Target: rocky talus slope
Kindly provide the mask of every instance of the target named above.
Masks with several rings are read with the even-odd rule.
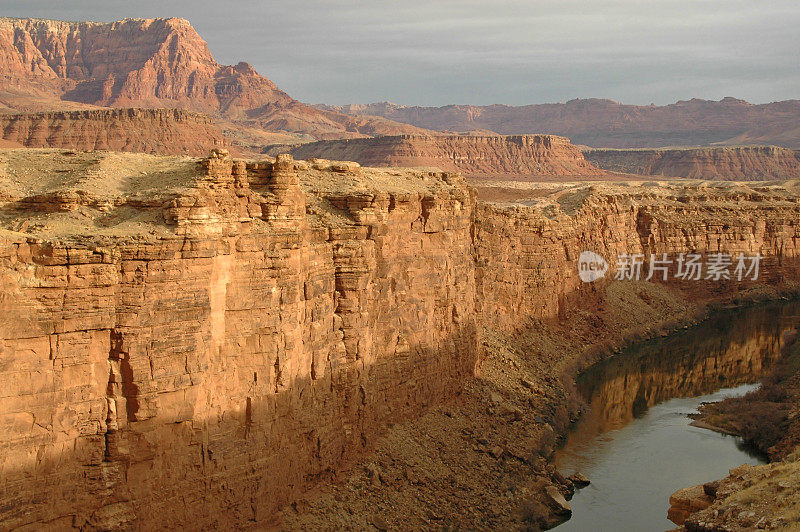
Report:
[[[182,110],[164,109],[97,109],[93,110],[60,111],[33,113],[0,114],[0,138],[15,145],[36,148],[65,148],[84,151],[105,150],[198,156],[207,154],[211,149],[229,147],[230,143],[210,117]]]
[[[471,176],[479,176],[533,178],[574,178],[603,177],[608,174],[587,162],[579,149],[572,145],[567,138],[549,135],[492,136],[452,135],[437,136],[422,135],[403,135],[361,139],[323,141],[301,145],[291,150],[294,156],[300,158],[318,158],[340,160],[351,160],[370,166],[438,167],[447,171],[458,171]]]
[[[487,130],[502,134],[543,133],[566,136],[576,143],[601,148],[636,148],[674,146],[706,146],[714,144],[737,145],[764,144],[800,149],[800,100],[791,100],[757,105],[731,97],[717,101],[694,99],[663,106],[628,105],[605,99],[577,99],[563,103],[516,106],[502,105],[479,106],[467,105],[451,105],[440,107],[405,106],[388,103],[321,107],[353,115],[377,116],[434,130],[464,132],[475,130]]]
[[[619,343],[631,331],[663,327],[665,318],[686,318],[695,302],[785,285],[798,279],[798,191],[789,186],[578,186],[539,188],[538,199],[507,205],[481,203],[460,175],[449,172],[364,168],[355,163],[293,160],[287,155],[256,161],[234,160],[221,151],[206,159],[111,153],[78,154],[53,150],[4,150],[0,156],[0,313],[0,450],[0,524],[4,528],[149,528],[170,527],[226,528],[274,524],[280,508],[330,479],[377,446],[382,463],[364,473],[371,487],[349,482],[329,499],[294,505],[281,516],[286,527],[353,526],[432,526],[433,521],[465,527],[519,528],[552,523],[553,501],[570,490],[546,462],[556,435],[568,422],[567,396],[557,377],[600,340]],[[586,286],[577,278],[577,256],[587,248],[602,254],[695,251],[763,254],[763,274],[759,282],[688,285],[604,281]]]
[[[221,66],[214,59],[206,43],[187,20],[177,18],[159,19],[127,19],[109,23],[0,18],[0,101],[4,108],[23,111],[41,111],[60,110],[74,102],[95,106],[120,107],[183,108],[270,131],[281,131],[311,138],[327,138],[421,132],[420,128],[375,117],[354,117],[313,108],[293,99],[246,62]]]
[[[735,180],[740,181],[800,178],[800,151],[772,146],[743,146],[741,147],[716,147],[712,148],[612,150],[593,149],[585,150],[584,154],[587,160],[598,167],[606,170],[633,174],[672,177],[682,177],[709,180]]]

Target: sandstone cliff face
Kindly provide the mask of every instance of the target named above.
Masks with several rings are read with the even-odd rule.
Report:
[[[64,148],[84,151],[103,150],[168,154],[182,154],[198,156],[208,153],[212,148],[230,146],[220,130],[209,117],[181,110],[147,109],[117,109],[109,110],[65,111],[41,113],[0,114],[0,135],[3,140],[22,146],[34,148]]]
[[[567,138],[547,135],[489,136],[450,135],[446,136],[420,136],[405,135],[385,137],[319,142],[301,145],[293,149],[291,153],[300,158],[322,158],[344,160],[353,160],[368,166],[392,166],[437,167],[447,171],[458,171],[473,176],[482,176],[528,178],[555,177],[561,178],[603,176],[604,172],[594,167],[584,159],[583,154]]]
[[[477,354],[470,225],[475,196],[459,181],[444,182],[442,174],[412,178],[407,186],[369,190],[371,179],[358,180],[358,168],[310,170],[323,185],[339,177],[361,185],[310,195],[301,187],[291,158],[246,165],[223,156],[185,173],[172,192],[144,199],[134,194],[109,199],[64,192],[12,199],[2,208],[47,220],[53,231],[46,241],[5,230],[0,257],[2,275],[0,367],[4,384],[0,393],[0,493],[2,526],[157,527],[168,514],[172,525],[227,528],[268,520],[290,497],[369,447],[386,422],[404,419],[457,390],[473,368]],[[139,212],[134,221],[154,216],[156,234],[137,233],[126,236],[121,220],[131,208]],[[107,234],[90,223],[82,228],[66,225],[74,213],[79,219],[116,220]],[[82,230],[98,234],[76,242],[74,235]]]
[[[766,281],[797,279],[799,213],[795,191],[782,188],[696,189],[672,186],[661,189],[586,187],[559,189],[534,207],[476,204],[474,193],[458,175],[440,172],[364,169],[353,163],[300,162],[285,156],[257,162],[235,161],[221,152],[206,160],[149,157],[153,171],[144,176],[131,154],[103,155],[124,161],[120,170],[94,162],[86,172],[76,169],[81,156],[41,150],[35,168],[52,162],[66,171],[37,174],[19,166],[30,151],[3,153],[0,171],[15,178],[0,191],[0,311],[5,317],[0,326],[0,413],[0,523],[5,527],[155,528],[167,514],[174,527],[232,528],[270,522],[279,507],[369,449],[386,424],[416,416],[427,406],[457,393],[479,359],[481,326],[513,332],[528,316],[555,317],[571,299],[590,295],[596,287],[578,281],[576,258],[587,247],[600,253],[701,251],[762,252]]]
[[[677,149],[659,150],[585,150],[584,155],[592,164],[606,170],[636,174],[702,179],[747,181],[751,180],[794,179],[800,177],[800,154],[795,150],[770,146],[747,146],[743,147]]]
[[[322,106],[327,109],[354,115],[372,115],[435,130],[464,132],[479,129],[505,134],[543,133],[566,136],[576,143],[601,148],[635,148],[673,146],[768,144],[800,149],[800,131],[797,127],[797,119],[800,114],[800,101],[794,100],[757,105],[733,98],[724,98],[718,102],[696,99],[663,106],[647,106],[627,105],[604,99],[578,99],[558,104],[543,104],[520,106],[495,105],[487,106],[453,105],[441,107],[424,107],[402,106],[387,103],[341,106]]]
[[[59,100],[111,107],[183,108],[254,124],[272,131],[278,130],[310,135],[319,138],[366,135],[372,130],[386,133],[419,131],[416,127],[392,123],[386,119],[355,118],[329,111],[323,111],[298,103],[246,62],[228,66],[217,64],[205,43],[187,20],[175,18],[163,19],[129,19],[106,23],[0,18],[0,93],[5,94],[5,105],[26,111],[34,101],[50,102],[45,110],[61,109]]]
[[[621,253],[656,254],[700,253],[763,254],[761,282],[777,282],[797,278],[800,253],[796,226],[800,212],[793,198],[794,193],[774,188],[755,190],[747,188],[675,187],[619,189],[600,184],[559,192],[547,198],[534,201],[534,206],[503,207],[479,202],[475,215],[476,307],[485,324],[498,330],[512,330],[519,324],[521,316],[551,318],[595,293],[597,283],[583,284],[577,275],[577,261],[581,251],[595,251],[609,262],[610,270],[604,282],[613,277],[617,255]],[[700,283],[672,282],[698,296],[708,290],[721,295],[738,288],[735,282]]]

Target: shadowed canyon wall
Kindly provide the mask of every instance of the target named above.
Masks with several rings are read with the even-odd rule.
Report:
[[[295,162],[283,155],[274,162],[245,163],[222,156],[204,160],[188,185],[157,199],[134,196],[117,200],[111,210],[150,213],[164,227],[113,239],[78,237],[73,233],[46,239],[5,230],[0,249],[0,339],[0,523],[5,527],[157,527],[167,518],[172,526],[226,528],[269,522],[282,504],[367,451],[387,424],[417,416],[425,407],[457,393],[479,360],[482,326],[512,331],[528,317],[554,317],[571,299],[594,289],[578,281],[576,259],[584,248],[600,253],[701,251],[762,252],[766,281],[796,278],[798,206],[785,190],[691,190],[677,187],[656,191],[583,187],[558,196],[544,208],[479,205],[461,176],[440,172],[406,172],[396,181],[379,181],[397,176],[341,163]],[[89,196],[61,194],[31,202],[8,201],[3,208],[93,214]]]
[[[675,397],[695,397],[716,391],[752,382],[765,375],[782,356],[782,352],[795,329],[790,317],[797,314],[797,305],[776,307],[768,306],[762,309],[750,309],[733,321],[728,316],[710,319],[698,327],[663,338],[655,339],[630,349],[618,356],[604,361],[581,373],[577,381],[581,395],[588,400],[590,425],[599,433],[621,428],[654,405]]]
[[[304,196],[290,161],[246,166],[212,158],[196,189],[169,202],[163,214],[178,234],[166,238],[122,239],[106,247],[3,238],[2,267],[2,351],[0,524],[12,527],[34,525],[111,527],[132,525],[154,527],[167,516],[174,526],[232,527],[266,519],[302,489],[368,447],[385,423],[414,416],[421,408],[456,392],[475,366],[477,348],[470,227],[474,198],[466,187],[442,184],[434,193],[329,195],[329,200],[343,211],[341,223],[325,226],[308,223]],[[139,209],[164,210],[160,203]]]
[[[800,154],[795,150],[770,146],[745,146],[738,147],[644,150],[585,150],[584,154],[588,161],[600,168],[607,170],[634,174],[716,180],[745,180],[796,179],[800,177]]]

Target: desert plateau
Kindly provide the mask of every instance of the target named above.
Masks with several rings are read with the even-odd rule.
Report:
[[[800,83],[792,33],[800,8],[782,0],[761,8],[732,1],[719,18],[704,3],[599,1],[597,6],[504,1],[490,13],[475,3],[382,4],[264,2],[226,8],[215,2],[122,4],[70,1],[49,7],[12,0],[0,16],[0,531],[303,530],[638,530],[731,531],[800,529]],[[601,97],[616,92],[634,104]],[[699,63],[677,62],[675,50]]]

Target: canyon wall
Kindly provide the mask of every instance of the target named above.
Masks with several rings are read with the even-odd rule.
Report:
[[[745,146],[743,147],[722,147],[708,148],[637,150],[611,150],[593,149],[584,151],[585,157],[594,165],[605,170],[634,174],[701,179],[750,181],[750,180],[797,179],[800,175],[800,153],[794,150],[772,146]]]
[[[417,189],[337,191],[312,199],[301,189],[291,159],[248,165],[214,157],[171,199],[118,198],[111,206],[80,195],[22,198],[4,207],[50,217],[82,212],[122,217],[132,207],[169,225],[156,236],[137,234],[81,240],[66,234],[46,241],[7,231],[3,233],[0,344],[0,457],[0,522],[3,528],[27,527],[156,528],[165,526],[231,528],[267,520],[293,496],[370,447],[385,424],[412,417],[425,407],[455,393],[473,370],[478,350],[470,229],[474,197],[462,182],[445,183],[441,174],[417,181]],[[336,212],[324,225],[309,212],[320,210],[317,201]]]
[[[720,252],[732,254],[762,255],[760,282],[773,284],[799,278],[798,259],[800,252],[798,225],[800,210],[794,200],[796,192],[775,188],[756,190],[744,187],[733,189],[681,186],[616,188],[605,185],[592,185],[572,190],[568,189],[539,200],[536,207],[521,206],[505,207],[480,202],[475,214],[476,308],[484,325],[501,330],[514,330],[524,317],[555,318],[568,306],[590,304],[597,285],[614,278],[618,254],[667,254],[674,260],[679,253],[706,254]],[[734,281],[680,281],[670,278],[669,283],[701,299],[707,296],[733,293],[748,286]],[[594,251],[610,263],[606,279],[589,285],[578,278],[577,260],[582,251]],[[645,265],[642,279],[648,274]]]
[[[300,145],[292,150],[292,154],[299,158],[318,158],[340,160],[352,160],[368,166],[390,166],[437,167],[446,171],[457,171],[473,176],[513,177],[517,179],[544,177],[598,177],[606,174],[586,161],[582,153],[567,138],[547,135],[493,136],[445,135],[438,136],[402,135],[362,139],[324,141]]]
[[[0,114],[0,138],[15,145],[36,148],[61,148],[85,151],[106,150],[198,156],[207,154],[212,148],[230,146],[229,142],[210,117],[182,110],[154,109],[98,109],[92,110],[57,111],[34,113]]]
[[[695,251],[761,252],[765,257],[762,281],[795,280],[799,213],[795,191],[779,188],[702,189],[587,186],[556,190],[536,207],[504,207],[476,203],[475,194],[459,175],[443,172],[364,169],[353,163],[302,162],[280,155],[275,161],[237,162],[220,152],[203,161],[176,159],[173,176],[162,172],[151,186],[106,197],[93,194],[86,181],[70,179],[35,195],[7,192],[0,207],[0,311],[5,317],[0,326],[0,522],[3,528],[152,528],[164,526],[225,529],[269,523],[281,505],[364,454],[388,424],[413,418],[429,406],[457,394],[480,358],[481,327],[513,332],[529,317],[554,318],[576,297],[585,305],[595,287],[578,281],[576,259],[585,248],[602,254]],[[733,282],[710,289],[728,291]]]

